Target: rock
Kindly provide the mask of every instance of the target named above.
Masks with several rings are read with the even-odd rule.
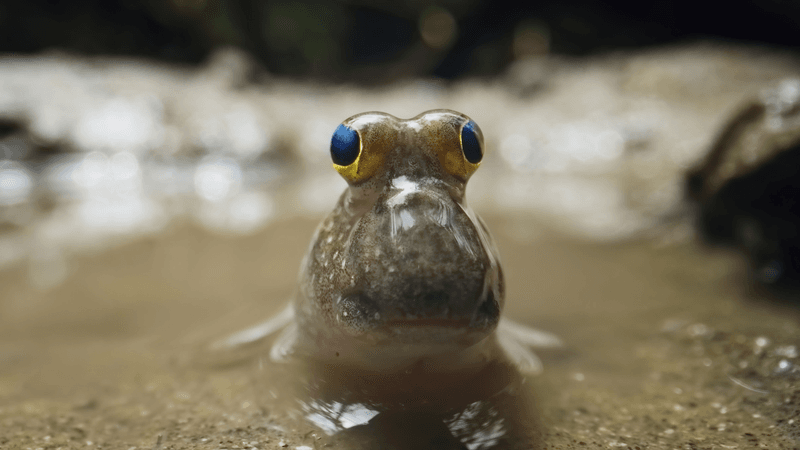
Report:
[[[756,98],[743,106],[724,127],[704,160],[687,174],[688,197],[699,206],[698,225],[702,236],[711,243],[736,246],[747,254],[752,264],[757,279],[766,284],[800,285],[800,174],[800,78],[788,78],[765,90]]]

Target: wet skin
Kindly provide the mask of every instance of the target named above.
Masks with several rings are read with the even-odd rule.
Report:
[[[478,368],[498,358],[508,357],[525,371],[538,372],[541,364],[528,347],[559,345],[557,337],[499,318],[504,301],[504,282],[497,249],[484,223],[465,203],[465,186],[483,158],[483,138],[480,128],[465,115],[449,110],[431,110],[406,121],[381,112],[362,113],[345,120],[334,133],[330,150],[335,168],[349,183],[332,212],[320,223],[301,266],[298,291],[288,309],[266,322],[229,338],[221,344],[231,347],[256,341],[282,329],[270,355],[277,361],[296,355],[319,361],[376,370],[396,370],[417,366],[436,371]]]

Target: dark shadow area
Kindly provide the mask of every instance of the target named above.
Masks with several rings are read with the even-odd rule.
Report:
[[[800,286],[800,233],[797,228],[800,221],[800,145],[794,145],[761,164],[755,169],[728,181],[715,193],[701,203],[698,225],[704,239],[711,244],[735,246],[743,250],[750,260],[754,278],[763,284],[775,286],[782,293],[795,294]],[[696,173],[689,177],[690,190],[702,184],[701,175]]]
[[[448,79],[469,75],[493,75],[501,72],[518,57],[534,54],[584,55],[703,39],[747,42],[795,49],[800,43],[795,27],[800,17],[800,4],[793,2],[734,2],[718,8],[698,8],[695,2],[681,0],[644,3],[583,1],[569,3],[457,0],[435,3],[285,1],[231,0],[108,1],[90,0],[62,1],[36,0],[25,2],[3,2],[0,6],[0,52],[35,53],[55,49],[90,55],[134,55],[181,62],[200,63],[218,46],[238,46],[251,54],[273,74],[321,79],[369,82],[394,79],[398,76],[433,76]],[[394,74],[399,66],[407,69]]]
[[[502,362],[493,362],[478,372],[464,373],[426,373],[415,369],[401,374],[385,374],[338,367],[311,365],[298,383],[299,401],[305,420],[330,436],[330,441],[336,448],[367,449],[491,449],[541,448],[542,443],[542,431],[531,388],[514,368]]]

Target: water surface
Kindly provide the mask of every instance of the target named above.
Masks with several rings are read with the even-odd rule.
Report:
[[[280,220],[253,236],[233,238],[214,235],[188,224],[175,224],[162,234],[78,259],[65,283],[46,292],[30,287],[23,267],[3,272],[0,285],[4,286],[0,324],[0,442],[13,447],[150,448],[160,439],[163,448],[276,448],[282,442],[292,448],[382,448],[388,438],[402,448],[414,448],[424,439],[442,448],[464,448],[452,431],[453,411],[472,417],[502,417],[498,440],[471,441],[469,448],[693,448],[743,448],[755,444],[777,449],[796,446],[798,313],[795,307],[772,302],[748,289],[743,263],[731,254],[708,251],[689,241],[670,245],[652,240],[604,245],[556,234],[526,215],[487,216],[487,222],[498,238],[508,282],[507,313],[516,320],[557,333],[567,342],[564,349],[540,352],[546,368],[542,376],[508,380],[476,397],[474,392],[450,395],[451,405],[400,407],[383,397],[385,408],[374,414],[375,391],[359,398],[333,375],[323,377],[298,365],[273,365],[265,358],[235,359],[216,365],[197,364],[196,351],[205,341],[253,323],[279,309],[292,292],[299,262],[316,222],[309,219]],[[351,418],[334,427],[319,418],[321,412],[348,408]],[[488,420],[462,420],[475,428]],[[498,380],[498,371],[485,380]]]

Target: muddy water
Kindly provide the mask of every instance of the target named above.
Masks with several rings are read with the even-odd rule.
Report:
[[[114,448],[129,449],[203,448],[207,449],[534,448],[711,449],[800,447],[799,314],[797,307],[752,289],[744,264],[733,254],[705,249],[693,241],[682,190],[686,169],[699,160],[735,106],[776,81],[799,73],[796,57],[730,47],[690,46],[605,59],[533,61],[531,80],[543,86],[535,95],[519,95],[526,89],[512,80],[466,81],[449,86],[421,80],[376,91],[304,85],[287,80],[241,87],[212,67],[195,71],[128,62],[52,57],[8,59],[0,76],[8,102],[0,106],[0,115],[20,128],[0,143],[14,159],[0,162],[0,350],[0,449]],[[347,114],[380,109],[404,118],[442,106],[468,113],[482,126],[492,155],[470,182],[469,200],[498,238],[508,284],[507,315],[560,336],[565,348],[540,352],[545,374],[524,378],[498,364],[483,372],[436,379],[412,373],[378,377],[321,368],[270,364],[259,351],[213,356],[203,351],[212,340],[259,322],[279,310],[293,291],[299,263],[318,219],[329,211],[345,184],[327,163],[330,132]],[[53,155],[41,143],[65,143],[71,152]],[[120,142],[112,122],[137,139]]]
[[[749,289],[742,263],[731,254],[708,251],[691,242],[670,245],[652,240],[612,244],[587,242],[553,233],[528,215],[486,217],[499,242],[508,282],[507,314],[519,321],[559,334],[567,342],[564,349],[541,352],[545,374],[521,380],[496,367],[475,379],[452,381],[451,386],[484,386],[486,391],[453,388],[447,408],[371,409],[328,376],[294,365],[274,365],[259,357],[216,364],[198,363],[197,350],[211,339],[259,321],[279,309],[292,292],[298,264],[317,221],[309,219],[280,220],[253,236],[231,238],[212,234],[188,224],[175,224],[159,235],[101,253],[77,258],[65,283],[44,293],[29,286],[24,267],[8,269],[0,277],[0,448],[389,448],[585,448],[661,449],[796,448],[800,436],[797,381],[798,309],[768,300]],[[352,416],[334,427],[318,418],[348,415]],[[457,413],[462,419],[462,436],[452,430]]]

